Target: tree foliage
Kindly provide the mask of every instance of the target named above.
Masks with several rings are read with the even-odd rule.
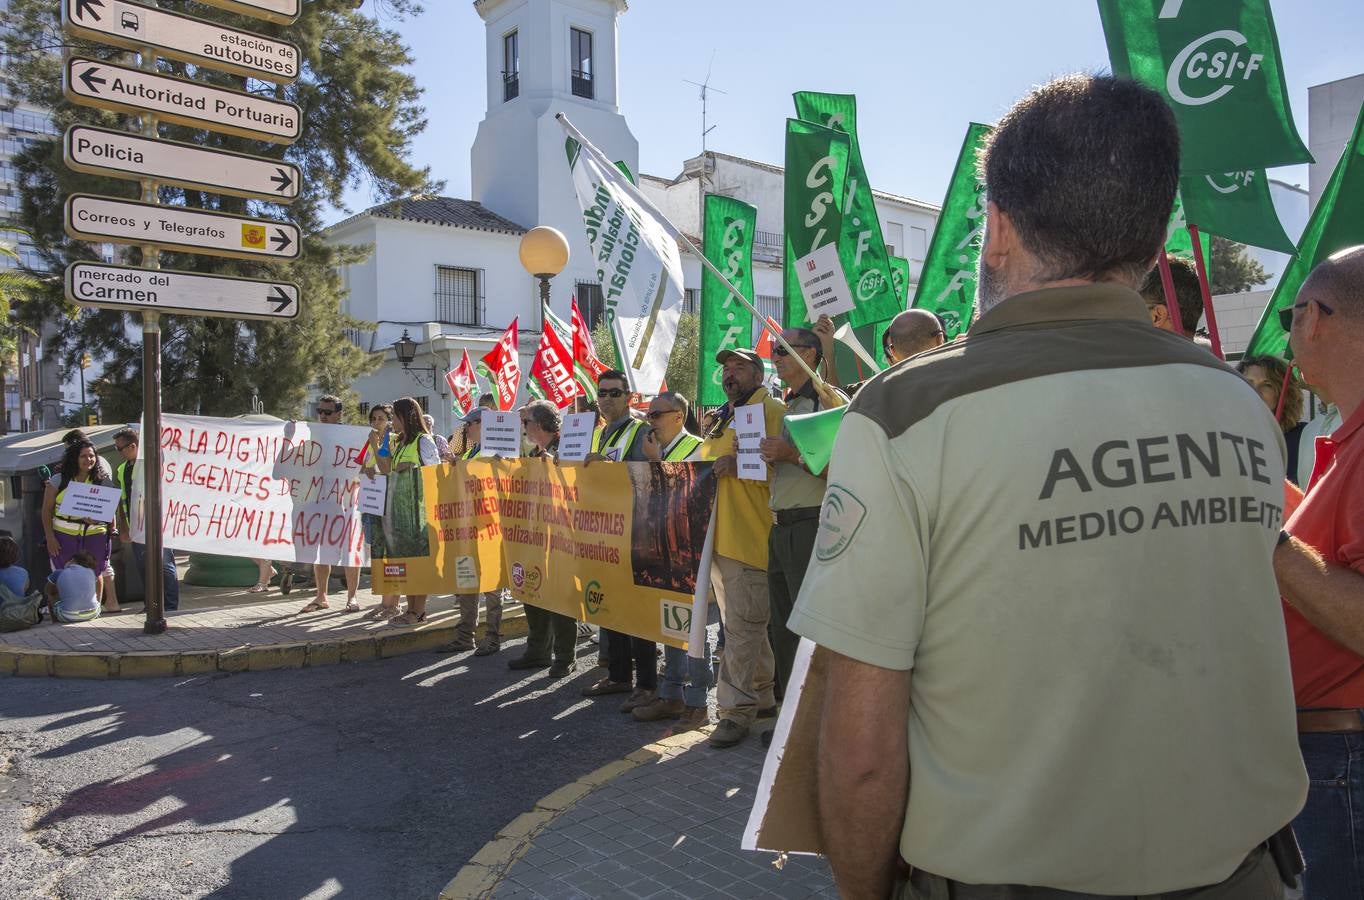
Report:
[[[403,68],[413,61],[396,33],[355,10],[354,0],[308,0],[294,25],[278,26],[192,2],[176,4],[176,10],[297,44],[301,51],[300,79],[286,87],[167,60],[157,61],[160,72],[298,104],[303,114],[302,137],[290,147],[162,123],[160,137],[208,147],[289,160],[303,171],[299,198],[288,207],[163,185],[158,198],[165,204],[293,220],[305,235],[299,260],[281,263],[229,260],[176,252],[161,252],[160,264],[167,269],[290,280],[300,285],[302,299],[299,317],[286,323],[175,316],[163,317],[163,404],[168,411],[229,416],[248,411],[255,395],[268,412],[287,417],[299,414],[309,386],[344,395],[354,379],[377,364],[346,338],[346,331],[366,325],[340,313],[343,290],[337,267],[363,259],[367,249],[328,245],[317,233],[328,207],[340,208],[346,189],[367,184],[377,202],[439,187],[409,161],[410,140],[426,126],[418,86]],[[135,55],[62,35],[54,0],[10,0],[4,48],[10,64],[4,75],[13,94],[52,111],[58,128],[83,123],[129,129],[135,117],[74,106],[63,99],[61,48],[92,58],[131,63]],[[22,312],[31,322],[64,316],[68,321],[49,350],[73,365],[82,350],[92,353],[106,368],[96,388],[107,421],[136,419],[141,409],[141,342],[136,315],[108,310],[78,309],[65,301],[58,279],[46,279],[44,289]],[[59,271],[70,261],[95,259],[95,247],[65,237],[62,199],[77,191],[136,200],[137,183],[71,172],[63,165],[60,140],[34,145],[16,160],[21,185],[22,219],[50,270]],[[384,0],[386,17],[400,18],[422,12],[413,0]],[[140,250],[130,246],[117,251],[125,262],[140,264]]]
[[[699,315],[684,312],[680,317],[676,336],[671,349],[665,380],[668,389],[681,394],[694,404],[696,395],[699,342]],[[603,317],[591,331],[594,346],[602,360],[613,366],[619,366],[619,357],[615,350],[613,336],[609,327]]]
[[[1218,236],[1212,236],[1208,276],[1211,294],[1215,295],[1248,291],[1266,283],[1270,276],[1258,261],[1247,255],[1245,246]]]

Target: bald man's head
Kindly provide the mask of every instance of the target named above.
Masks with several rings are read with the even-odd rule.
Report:
[[[1312,270],[1300,289],[1297,302],[1317,301],[1354,320],[1364,318],[1364,245],[1357,245],[1336,252]]]
[[[942,323],[935,314],[922,309],[911,309],[900,313],[890,323],[883,337],[883,346],[888,362],[895,363],[943,344],[945,337]]]
[[[1361,386],[1360,378],[1364,378],[1358,363],[1364,342],[1364,245],[1358,245],[1337,252],[1314,268],[1302,285],[1292,307],[1280,312],[1286,319],[1293,356],[1306,381],[1321,388],[1326,394],[1337,398],[1349,396]]]

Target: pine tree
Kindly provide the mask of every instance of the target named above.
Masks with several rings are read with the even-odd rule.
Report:
[[[1258,261],[1248,256],[1244,245],[1213,235],[1212,240],[1208,276],[1210,292],[1214,295],[1247,291],[1266,283],[1270,277]]]
[[[303,171],[299,198],[289,207],[173,187],[161,187],[160,200],[166,204],[294,220],[305,235],[299,260],[281,263],[219,259],[203,255],[163,252],[159,263],[167,269],[289,280],[301,286],[300,315],[288,323],[177,316],[163,317],[163,404],[169,412],[233,416],[247,411],[254,394],[269,412],[289,418],[300,413],[310,386],[343,395],[354,378],[374,368],[375,362],[346,338],[346,331],[366,326],[340,313],[342,289],[337,266],[361,260],[367,250],[325,244],[317,233],[328,206],[341,208],[345,189],[368,183],[376,202],[440,188],[409,161],[410,140],[426,126],[418,86],[402,68],[413,61],[396,33],[356,11],[355,0],[308,0],[294,25],[278,26],[192,2],[177,4],[175,10],[297,44],[301,51],[300,79],[292,85],[280,86],[171,61],[158,61],[159,72],[293,102],[303,110],[302,137],[290,147],[163,123],[162,138],[291,161]],[[128,61],[133,55],[98,44],[63,37],[54,0],[10,0],[4,48],[9,64],[4,77],[14,95],[51,110],[59,129],[78,122],[127,129],[129,116],[74,106],[63,99],[61,47],[90,58]],[[137,419],[141,410],[141,342],[136,315],[108,310],[78,309],[64,299],[59,279],[46,279],[44,290],[20,312],[33,325],[44,319],[69,319],[49,351],[74,364],[82,347],[106,367],[96,389],[106,421]],[[91,246],[65,238],[62,221],[64,196],[78,191],[131,199],[139,197],[137,183],[71,172],[63,165],[60,140],[33,145],[15,160],[21,184],[21,223],[29,228],[49,270],[59,272],[69,261],[94,259]],[[384,0],[385,16],[398,19],[422,12],[414,0]],[[126,263],[141,263],[139,250],[118,248]]]

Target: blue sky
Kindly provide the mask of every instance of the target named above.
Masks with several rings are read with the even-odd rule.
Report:
[[[1062,73],[1106,69],[1108,62],[1095,0],[820,0],[633,0],[620,22],[621,108],[640,144],[641,170],[668,178],[680,173],[681,161],[700,152],[700,107],[696,89],[684,80],[703,81],[713,51],[712,85],[728,93],[711,95],[709,149],[782,164],[784,119],[793,114],[791,92],[805,90],[855,93],[859,99],[859,139],[873,186],[938,204],[969,120],[993,122],[1030,86]],[[469,149],[485,108],[484,27],[468,0],[430,0],[422,17],[395,24],[416,57],[412,72],[424,90],[429,127],[414,143],[414,162],[430,166],[452,197],[469,196]],[[1295,117],[1306,140],[1308,86],[1364,72],[1364,0],[1274,0],[1273,6]],[[1271,175],[1306,186],[1305,166],[1272,171]],[[363,187],[347,195],[353,210],[371,205],[370,193]]]

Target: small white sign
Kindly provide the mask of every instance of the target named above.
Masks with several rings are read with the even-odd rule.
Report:
[[[796,261],[801,291],[806,303],[808,320],[813,322],[821,315],[832,316],[853,310],[855,303],[840,260],[836,243],[831,243],[823,246]]]
[[[560,434],[558,459],[562,461],[584,461],[590,450],[598,414],[591,412],[569,414],[564,416]]]
[[[299,287],[291,282],[278,282],[81,262],[69,264],[66,271],[66,292],[69,299],[82,306],[180,313],[241,319],[292,319],[299,314]]]
[[[91,195],[72,194],[67,199],[65,224],[68,235],[79,240],[154,245],[195,253],[242,258],[267,257],[294,259],[300,255],[300,231],[292,222],[263,219]]]
[[[58,515],[73,519],[88,519],[99,522],[113,522],[121,493],[120,488],[80,482],[71,482],[67,486],[57,510]]]
[[[456,587],[465,590],[476,590],[478,586],[478,574],[476,562],[472,556],[457,556],[456,561]]]
[[[387,477],[380,475],[373,478],[361,476],[359,480],[359,508],[361,512],[381,517],[385,515],[387,482]]]
[[[492,456],[511,459],[521,457],[521,423],[519,414],[514,411],[501,411],[485,410],[482,415],[481,444],[481,456]]]
[[[734,424],[736,430],[737,466],[737,474],[740,479],[766,480],[768,476],[767,465],[760,455],[760,443],[766,436],[766,429],[763,405],[759,403],[735,408]]]

